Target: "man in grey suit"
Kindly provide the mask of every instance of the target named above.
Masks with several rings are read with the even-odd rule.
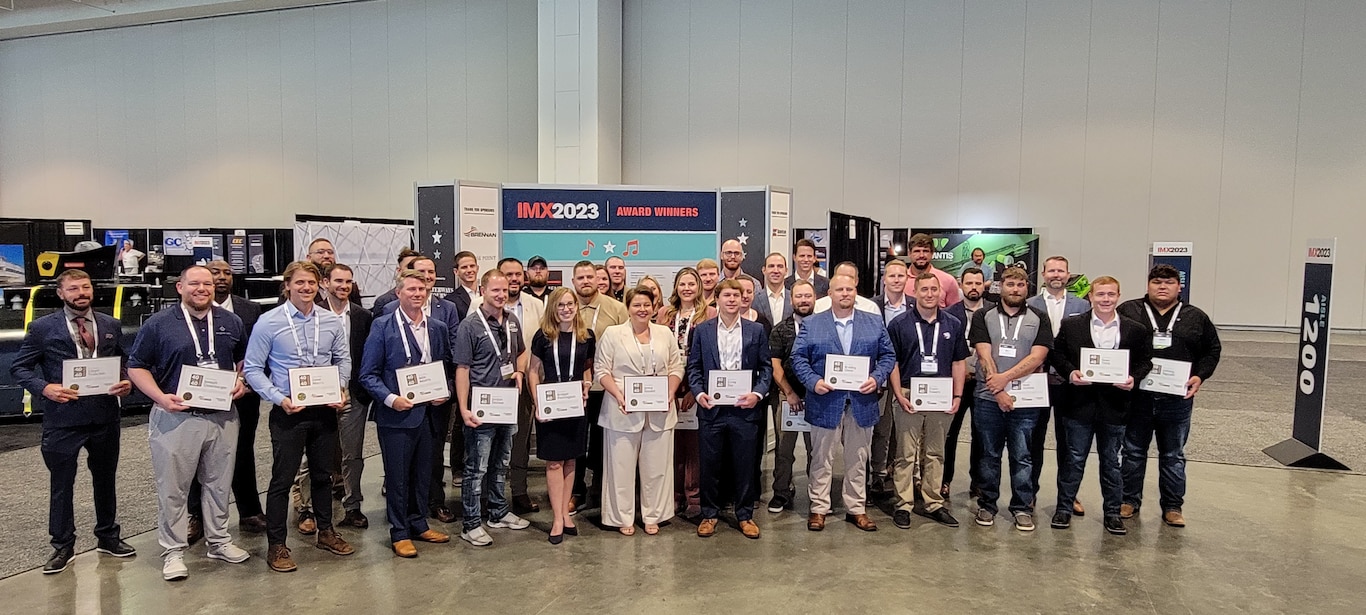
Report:
[[[778,252],[773,252],[767,256],[763,269],[764,281],[763,288],[752,304],[753,309],[763,315],[774,325],[791,316],[793,309],[790,289],[785,282],[787,274],[786,256]]]
[[[1054,336],[1056,337],[1063,319],[1088,312],[1091,306],[1087,300],[1069,294],[1066,289],[1070,276],[1068,259],[1061,255],[1048,257],[1045,261],[1042,275],[1044,288],[1039,294],[1028,299],[1026,305],[1048,315]],[[1034,494],[1036,500],[1042,464],[1043,452],[1049,420],[1048,412],[1042,412],[1030,442],[1031,456],[1034,461],[1032,473]],[[1049,375],[1050,400],[1055,404],[1063,398],[1065,381],[1050,368]],[[1057,444],[1066,442],[1062,421],[1057,418],[1058,406],[1053,405],[1055,440]],[[1058,444],[1055,449],[1055,459],[1058,468],[1062,468],[1066,462],[1065,446]],[[1077,500],[1073,505],[1073,514],[1077,516],[1085,515],[1085,508]]]

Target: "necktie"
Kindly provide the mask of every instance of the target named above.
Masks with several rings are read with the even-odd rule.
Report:
[[[77,325],[78,333],[81,339],[82,345],[86,356],[93,355],[96,347],[94,338],[86,326],[86,317],[77,315],[74,319]]]

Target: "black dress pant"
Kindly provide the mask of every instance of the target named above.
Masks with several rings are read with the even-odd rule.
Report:
[[[305,453],[309,461],[309,475],[317,529],[322,530],[332,529],[331,475],[338,469],[337,448],[337,412],[329,407],[309,407],[293,415],[287,415],[281,407],[274,406],[269,418],[273,454],[272,473],[267,494],[267,536],[269,544],[285,544],[287,538],[290,491]]]
[[[73,497],[80,450],[84,448],[87,452],[87,466],[91,472],[96,520],[94,533],[98,540],[115,540],[120,538],[120,528],[116,519],[117,506],[115,480],[120,451],[120,423],[115,421],[104,424],[64,427],[44,427],[40,448],[44,462],[50,473],[49,529],[53,549],[73,548],[76,540]]]
[[[254,393],[247,393],[235,403],[240,423],[233,477],[231,487],[239,519],[263,514],[257,480],[255,441],[260,415],[260,396]],[[201,485],[197,477],[192,480],[187,502],[190,515],[202,518]]]

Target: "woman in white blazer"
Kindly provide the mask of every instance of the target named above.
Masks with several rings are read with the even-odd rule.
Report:
[[[625,300],[629,316],[629,322],[606,328],[598,343],[593,374],[605,391],[598,423],[604,430],[604,480],[602,502],[602,523],[617,528],[624,535],[633,535],[635,514],[635,479],[638,468],[642,484],[640,488],[641,516],[647,534],[657,534],[660,523],[674,517],[673,454],[674,428],[677,422],[674,400],[684,372],[684,362],[676,340],[668,327],[651,323],[655,311],[653,291],[645,286],[626,291]],[[665,412],[628,412],[623,379],[631,376],[667,376],[669,409]]]

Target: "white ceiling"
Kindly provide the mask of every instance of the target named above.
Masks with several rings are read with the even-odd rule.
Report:
[[[0,0],[0,40],[199,18],[223,15],[357,1],[362,0],[80,0]],[[15,9],[6,11],[12,3]]]

